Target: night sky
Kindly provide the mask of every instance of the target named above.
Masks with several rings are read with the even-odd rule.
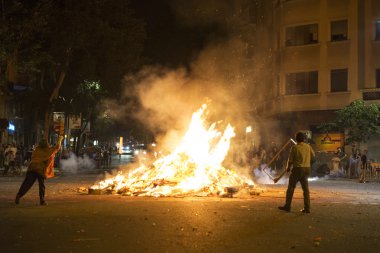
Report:
[[[147,37],[144,55],[152,60],[152,64],[158,64],[172,67],[187,66],[207,44],[211,40],[223,36],[223,29],[216,23],[211,22],[203,24],[191,25],[187,25],[182,22],[177,17],[171,0],[131,0],[131,6],[136,12],[136,16],[145,20]],[[197,18],[196,9],[186,8],[188,15]]]

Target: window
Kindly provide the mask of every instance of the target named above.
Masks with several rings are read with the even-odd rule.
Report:
[[[304,25],[300,26],[288,27],[286,30],[286,46],[306,45],[318,43],[318,24],[311,24],[309,25]]]
[[[376,69],[376,88],[380,88],[380,69]]]
[[[338,41],[347,40],[347,33],[348,29],[347,20],[338,20],[340,21],[335,21],[331,22],[331,41]]]
[[[376,20],[375,25],[375,30],[376,28],[375,34],[375,38],[376,40],[380,40],[380,20]]]
[[[306,72],[290,73],[286,75],[286,85],[285,89],[286,95],[303,94],[307,94],[318,93],[318,72],[316,71],[312,71],[310,72]]]
[[[335,70],[331,70],[330,77],[331,92],[340,92],[347,91],[348,75],[348,70],[346,69],[333,69]]]

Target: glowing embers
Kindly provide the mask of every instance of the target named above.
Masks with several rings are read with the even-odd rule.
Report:
[[[234,171],[224,168],[222,164],[229,150],[231,138],[235,136],[233,128],[229,123],[223,132],[219,132],[216,128],[216,122],[206,129],[205,125],[205,117],[207,114],[207,106],[205,103],[199,110],[193,113],[191,122],[187,131],[181,143],[174,152],[164,157],[159,158],[150,166],[142,166],[133,170],[126,174],[120,173],[114,177],[100,182],[90,187],[89,192],[94,193],[105,192],[139,196],[166,196],[199,195],[206,196],[231,194],[231,187],[238,187],[253,188],[253,182],[247,178],[240,176]]]

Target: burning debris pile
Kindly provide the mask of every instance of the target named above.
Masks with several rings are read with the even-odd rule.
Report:
[[[223,133],[216,130],[218,124],[214,123],[207,129],[205,126],[205,115],[207,115],[207,106],[205,103],[199,110],[193,113],[191,122],[188,130],[178,148],[172,153],[164,157],[158,159],[149,166],[144,165],[131,171],[124,175],[121,171],[116,176],[97,183],[89,188],[89,193],[97,194],[104,193],[115,193],[133,196],[187,196],[191,195],[206,196],[231,196],[239,190],[244,188],[251,192],[254,190],[254,183],[249,179],[239,175],[234,171],[224,168],[222,164],[228,152],[230,145],[230,139],[235,136],[233,126],[228,124]]]

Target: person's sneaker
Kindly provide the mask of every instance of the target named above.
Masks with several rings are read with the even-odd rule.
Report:
[[[304,208],[300,210],[300,212],[305,213],[310,213],[310,210]]]
[[[40,205],[43,206],[47,206],[48,205],[46,201],[40,201]]]
[[[18,205],[20,202],[20,197],[16,196],[15,200],[15,204]]]
[[[279,206],[278,209],[283,211],[290,212],[290,208],[289,208],[285,206]]]

